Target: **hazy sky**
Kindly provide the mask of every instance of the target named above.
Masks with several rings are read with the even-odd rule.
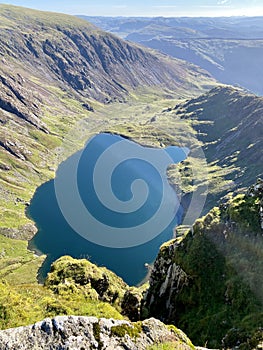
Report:
[[[88,0],[61,0],[57,1],[51,0],[9,0],[1,1],[0,3],[4,3],[50,11],[61,12],[72,14],[99,15],[104,16],[234,16],[251,16],[255,15],[259,16],[263,16],[263,0],[158,0],[96,0],[92,1]]]

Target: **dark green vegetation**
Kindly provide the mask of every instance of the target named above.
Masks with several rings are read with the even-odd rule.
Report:
[[[20,285],[15,285],[13,281],[9,283],[5,282],[0,282],[0,329],[9,328],[34,323],[46,317],[52,317],[58,315],[82,315],[122,319],[120,303],[123,299],[124,293],[128,290],[128,286],[117,276],[106,268],[100,269],[86,260],[75,260],[70,257],[63,257],[53,264],[50,272],[44,286],[35,284],[23,284],[21,280]]]
[[[116,34],[126,39],[160,51],[174,57],[182,59],[195,64],[205,69],[209,72],[217,79],[223,83],[240,85],[258,94],[263,94],[262,84],[263,80],[262,70],[263,46],[263,26],[262,17],[198,18],[113,18],[89,17],[81,16],[103,29]]]
[[[262,285],[263,267],[262,263],[263,249],[262,229],[260,223],[260,201],[262,207],[262,192],[251,197],[251,191],[247,194],[239,194],[222,202],[219,208],[215,208],[202,218],[196,221],[192,231],[187,232],[186,235],[162,246],[151,275],[150,287],[146,295],[146,301],[143,308],[143,312],[160,318],[166,322],[176,324],[188,334],[194,343],[211,347],[223,346],[229,348],[237,346],[242,349],[254,348],[263,337],[262,333],[263,313],[263,294]]]

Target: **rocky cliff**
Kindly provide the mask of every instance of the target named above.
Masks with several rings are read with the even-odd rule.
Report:
[[[152,318],[143,322],[133,323],[124,320],[120,321],[112,319],[98,319],[94,317],[61,316],[51,319],[49,318],[30,326],[0,331],[0,349],[5,350],[35,350],[39,349],[62,350],[91,350],[95,349],[106,350],[142,350],[153,349],[150,345],[168,343],[171,349],[177,348],[184,350],[194,349],[193,345],[184,333],[174,327],[168,327],[159,321]]]
[[[219,207],[212,210],[204,217],[196,222],[192,230],[170,242],[163,245],[155,262],[150,278],[150,286],[146,294],[142,312],[143,316],[149,315],[157,317],[165,322],[177,324],[199,345],[206,344],[211,347],[238,347],[246,349],[255,347],[263,337],[262,329],[263,301],[263,273],[262,256],[263,252],[262,209],[262,180],[258,180],[246,193],[231,196],[223,201]]]
[[[2,83],[21,100],[25,97],[19,92],[19,86],[23,84],[24,71],[28,70],[32,76],[40,77],[47,82],[51,83],[55,81],[62,87],[67,89],[71,88],[83,96],[94,98],[101,101],[108,102],[113,99],[123,99],[123,95],[127,94],[129,90],[142,86],[152,87],[161,85],[165,88],[180,89],[189,89],[191,84],[196,84],[196,88],[199,89],[198,84],[203,79],[213,82],[209,74],[195,66],[179,60],[170,59],[166,56],[155,53],[148,49],[143,48],[120,39],[113,35],[105,33],[94,26],[73,16],[41,12],[12,6],[0,5],[1,28],[0,51],[2,62]],[[4,73],[6,68],[11,68],[11,77]],[[20,77],[12,78],[16,75],[12,68],[16,68],[17,73],[20,73]]]
[[[68,91],[67,96],[81,102],[82,109],[81,113],[93,110],[88,99],[93,99],[105,103],[116,101],[124,101],[130,92],[139,87],[157,87],[166,90],[177,90],[179,94],[191,90],[196,92],[203,88],[214,84],[214,80],[204,71],[195,66],[179,60],[174,60],[122,40],[114,36],[101,31],[92,25],[75,17],[48,13],[4,5],[0,5],[0,19],[1,23],[0,34],[0,122],[3,127],[12,120],[19,125],[29,124],[46,133],[51,132],[51,128],[43,120],[49,106],[56,105],[56,113],[68,114],[61,102],[63,92]],[[14,140],[10,132],[2,132],[0,136],[0,146],[13,155],[23,160],[29,158],[31,152],[19,141]]]

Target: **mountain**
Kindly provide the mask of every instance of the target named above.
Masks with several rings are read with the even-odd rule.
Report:
[[[162,85],[168,88],[190,88],[186,80],[193,78],[198,84],[198,74],[201,80],[205,76],[209,79],[208,74],[194,66],[178,60],[170,60],[166,57],[121,40],[117,37],[103,32],[85,21],[72,16],[61,15],[39,12],[32,10],[0,5],[1,21],[1,57],[11,57],[12,64],[6,66],[12,69],[13,62],[23,63],[23,70],[29,70],[31,75],[40,77],[49,82],[54,81],[63,85],[67,89],[71,88],[85,97],[91,97],[104,102],[114,98],[119,98],[129,90],[141,86],[158,86]]]
[[[165,109],[148,123],[153,127],[160,128],[164,124],[166,130],[181,144],[188,147],[191,151],[187,159],[175,169],[169,169],[169,175],[172,183],[180,181],[180,186],[183,192],[182,202],[188,207],[193,198],[192,193],[197,192],[207,196],[204,206],[203,215],[215,205],[219,199],[228,192],[252,185],[256,178],[263,176],[263,160],[262,156],[263,138],[263,121],[262,117],[263,99],[242,89],[229,86],[219,86],[196,98],[180,101],[174,106]],[[178,168],[180,176],[176,175]],[[195,208],[190,208],[195,213]],[[196,203],[197,207],[201,205]],[[190,219],[189,223],[193,223]]]
[[[142,33],[147,33],[149,28],[151,29],[151,33],[156,35],[165,33],[166,36],[173,31],[177,33],[178,39],[185,38],[188,31],[188,37],[205,38],[213,37],[222,39],[226,38],[238,39],[242,38],[247,39],[261,39],[263,35],[263,26],[262,17],[109,17],[89,16],[79,15],[78,17],[85,19],[106,31],[112,32],[116,34],[120,33],[123,38],[132,33],[140,35]],[[160,28],[162,28],[162,33],[160,33]]]
[[[8,236],[30,237],[35,230],[23,213],[37,186],[54,176],[60,146],[64,140],[72,137],[71,153],[86,141],[80,140],[79,135],[69,136],[69,131],[81,120],[89,125],[89,130],[100,131],[98,125],[108,123],[108,117],[102,118],[94,113],[94,109],[102,110],[106,104],[115,101],[125,103],[136,94],[136,88],[141,97],[148,88],[149,96],[188,96],[192,93],[196,95],[216,84],[209,74],[192,65],[180,60],[175,60],[129,43],[102,31],[85,21],[72,16],[49,13],[0,4],[1,31],[0,42],[0,123],[0,157],[1,179],[0,190],[8,204],[4,204],[1,220],[1,232]],[[10,226],[20,232],[10,231]]]
[[[217,79],[223,83],[235,85],[239,85],[256,93],[262,95],[263,93],[262,86],[263,78],[261,64],[263,53],[263,17],[186,18],[165,18],[161,17],[155,18],[113,18],[89,17],[81,16],[105,30],[116,34],[126,39],[160,51],[170,55],[193,63],[207,70]]]
[[[28,208],[37,188],[52,179],[59,164],[81,148],[93,135],[103,132],[121,135],[144,146],[162,148],[175,144],[190,148],[189,158],[177,167],[171,166],[168,170],[169,181],[176,187],[178,176],[181,182],[185,208],[190,204],[194,192],[198,192],[202,211],[209,184],[209,200],[205,213],[231,188],[237,192],[262,173],[262,116],[262,99],[240,89],[219,85],[207,72],[191,64],[122,40],[76,17],[42,12],[0,4],[0,191],[2,199],[0,203],[0,328],[23,326],[50,317],[49,319],[25,328],[0,332],[0,344],[6,347],[9,340],[11,348],[28,347],[29,334],[33,342],[38,336],[42,346],[56,341],[59,347],[67,347],[66,341],[81,340],[77,335],[88,337],[98,349],[108,342],[111,346],[157,349],[159,340],[178,345],[177,340],[184,343],[183,348],[194,348],[185,337],[173,327],[167,327],[153,319],[134,324],[129,321],[119,321],[126,318],[136,322],[141,317],[155,316],[174,323],[177,316],[169,305],[174,305],[181,317],[179,321],[197,343],[218,345],[223,336],[229,337],[226,345],[255,340],[243,336],[243,331],[254,335],[260,319],[258,296],[251,287],[260,268],[256,269],[253,255],[244,258],[244,263],[230,244],[238,233],[252,242],[260,236],[256,220],[258,213],[258,197],[240,197],[211,212],[194,226],[194,236],[187,227],[187,237],[162,247],[155,264],[141,314],[140,309],[142,295],[147,288],[147,284],[139,288],[127,286],[118,276],[104,268],[99,268],[85,259],[77,260],[70,257],[60,257],[53,265],[44,285],[37,284],[39,269],[46,257],[28,250],[29,242],[38,229],[29,216]],[[176,272],[184,270],[189,287],[178,299],[174,290],[177,285]],[[240,260],[246,274],[245,283],[233,269]],[[56,319],[57,314],[93,316],[97,318],[87,319],[68,317]],[[244,328],[231,341],[231,326]],[[192,35],[191,30],[177,29],[185,36]],[[209,305],[210,292],[215,293],[213,306]],[[206,235],[210,237],[215,233],[215,241],[207,242]],[[250,251],[261,256],[254,244]],[[174,258],[178,267],[175,271],[171,263]],[[185,259],[185,249],[189,249],[189,260]],[[208,328],[210,324],[215,325],[216,333]],[[224,235],[229,228],[230,242]],[[221,283],[222,273],[227,277]],[[179,255],[175,252],[178,243]]]
[[[262,327],[263,303],[262,277],[263,219],[262,215],[263,205],[263,181],[259,179],[256,184],[252,185],[247,192],[234,196],[230,194],[218,207],[214,208],[204,217],[196,221],[191,231],[186,230],[184,234],[162,246],[153,267],[150,278],[150,286],[146,293],[142,311],[143,317],[156,316],[164,322],[176,324],[186,332],[195,343],[213,348],[224,347],[222,348],[254,349],[263,339]]]

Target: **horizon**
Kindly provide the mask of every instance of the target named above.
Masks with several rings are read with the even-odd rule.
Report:
[[[191,18],[200,17],[207,18],[224,17],[228,18],[235,17],[263,17],[263,5],[261,0],[203,0],[193,1],[195,0],[177,1],[175,6],[175,1],[167,0],[161,5],[155,0],[151,1],[145,0],[143,4],[138,0],[123,0],[125,1],[113,0],[109,1],[105,0],[97,0],[95,6],[94,3],[87,3],[83,0],[78,0],[73,4],[70,0],[53,2],[50,0],[45,1],[19,0],[6,0],[0,2],[0,4],[12,5],[17,6],[44,11],[62,13],[72,15],[83,15],[93,17],[121,17],[125,18],[134,17],[142,17],[146,18],[159,17],[169,18],[174,17],[187,17]]]

